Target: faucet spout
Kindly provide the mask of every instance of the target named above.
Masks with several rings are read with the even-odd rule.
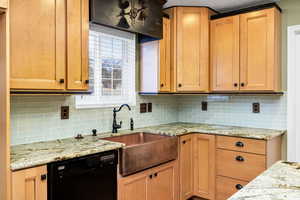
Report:
[[[113,111],[113,122],[112,129],[112,133],[116,133],[118,132],[118,128],[119,130],[122,126],[122,122],[120,122],[120,124],[117,123],[116,118],[116,113],[120,111],[121,111],[124,106],[128,108],[129,110],[130,111],[131,111],[131,107],[127,104],[125,104],[121,105],[118,109],[114,108]]]

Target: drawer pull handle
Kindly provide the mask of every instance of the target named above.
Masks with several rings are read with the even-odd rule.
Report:
[[[237,190],[240,190],[244,187],[240,184],[238,184],[235,186]]]
[[[42,174],[44,175],[41,175],[41,180],[43,181],[47,179],[47,175],[46,174]]]
[[[237,156],[236,159],[236,161],[243,162],[246,160],[241,156]]]
[[[244,147],[244,143],[240,141],[239,141],[238,142],[237,141],[235,145],[237,146],[235,147]]]

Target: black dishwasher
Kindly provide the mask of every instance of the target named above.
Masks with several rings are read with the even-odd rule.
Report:
[[[113,200],[117,200],[117,166],[118,156],[117,151],[110,151],[79,158],[56,162],[48,164],[48,200]]]

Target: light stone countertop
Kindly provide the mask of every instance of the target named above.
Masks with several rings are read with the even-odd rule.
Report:
[[[125,130],[119,131],[119,134],[105,133],[98,133],[97,137],[89,136],[84,136],[84,139],[78,140],[71,138],[49,141],[20,145],[11,146],[11,168],[13,171],[32,167],[42,165],[56,161],[59,161],[73,158],[121,148],[124,144],[107,141],[106,142],[105,137],[115,136],[137,132],[143,132],[166,135],[173,136],[178,136],[190,133],[200,133],[220,135],[266,140],[269,140],[286,132],[282,130],[275,130],[227,126],[190,123],[170,123],[172,124],[167,124],[136,129],[133,131]]]
[[[252,181],[241,190],[227,200],[300,200],[300,163],[291,163],[287,162],[279,161]]]

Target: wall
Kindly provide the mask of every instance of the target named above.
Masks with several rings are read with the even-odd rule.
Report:
[[[184,122],[206,123],[210,124],[231,125],[235,126],[254,127],[260,128],[281,129],[286,129],[286,96],[234,96],[230,97],[229,101],[221,102],[208,102],[208,111],[201,111],[201,101],[207,101],[207,97],[195,96],[185,96],[183,97],[179,97],[178,101],[180,106],[179,107],[178,120]],[[259,114],[252,113],[252,103],[259,102],[261,111]]]
[[[300,25],[300,1],[298,0],[282,0],[278,3],[282,10],[282,64],[283,70],[282,72],[283,86],[286,91],[287,81],[287,30],[288,26],[296,25]]]
[[[112,125],[112,108],[94,109],[75,109],[75,98],[60,96],[33,97],[13,96],[11,102],[11,129],[12,135],[11,139],[12,145],[65,138],[74,136],[79,133],[82,134],[91,134],[91,130],[95,128],[100,132],[106,132],[111,131]],[[142,102],[153,102],[153,112],[151,113],[140,114],[138,106],[133,107],[132,111],[128,111],[126,108],[116,115],[118,121],[123,121],[123,129],[129,129],[129,120],[131,116],[135,122],[135,127],[141,127],[161,124],[166,123],[177,122],[177,106],[175,98],[165,96],[163,97],[141,97],[137,95],[137,105]],[[70,120],[60,120],[60,107],[63,105],[70,105]]]

